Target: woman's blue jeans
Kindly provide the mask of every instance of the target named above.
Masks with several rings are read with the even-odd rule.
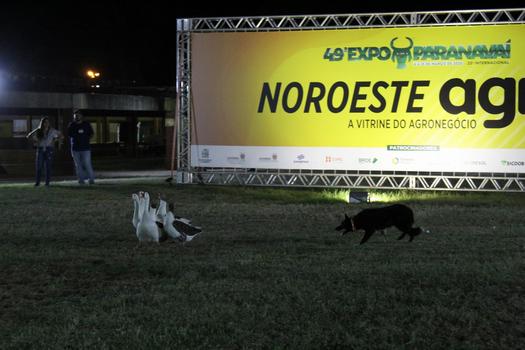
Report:
[[[52,162],[53,160],[54,149],[53,147],[38,147],[36,157],[36,178],[35,185],[39,186],[42,176],[43,168],[45,168],[45,183],[48,187],[51,179]]]

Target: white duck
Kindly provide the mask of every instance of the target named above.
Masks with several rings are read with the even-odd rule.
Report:
[[[142,193],[141,191],[139,201],[139,221],[136,227],[136,234],[139,241],[152,241],[158,243],[161,239],[161,234],[160,227],[158,227],[163,225],[156,221],[154,216],[152,214],[150,206],[150,200],[149,193],[146,192]]]

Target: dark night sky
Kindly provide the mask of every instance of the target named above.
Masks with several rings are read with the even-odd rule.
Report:
[[[416,4],[406,1],[390,1],[390,6],[370,1],[323,1],[316,5],[307,4],[304,0],[300,2],[267,0],[263,3],[251,2],[244,5],[235,5],[235,1],[214,2],[213,6],[193,0],[182,1],[162,2],[148,1],[137,4],[130,2],[56,2],[51,1],[27,2],[21,1],[16,4],[3,4],[0,13],[0,71],[19,74],[66,78],[80,78],[85,68],[90,66],[100,70],[106,79],[136,81],[141,85],[173,85],[175,77],[175,42],[176,18],[201,17],[312,14],[358,13],[441,10],[457,10],[459,1],[435,1]],[[525,7],[523,1],[500,0],[491,5],[478,5],[474,3],[461,5],[461,9],[513,8]]]

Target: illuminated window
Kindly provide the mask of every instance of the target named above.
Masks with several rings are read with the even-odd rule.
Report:
[[[116,143],[120,142],[120,123],[108,123],[108,138],[107,142],[110,143]]]
[[[26,136],[28,132],[28,123],[27,119],[14,119],[13,122],[13,137],[26,137]]]
[[[126,136],[127,118],[123,117],[108,117],[107,120],[108,136],[107,143],[119,143],[126,140]]]
[[[102,117],[89,116],[84,118],[85,121],[89,122],[91,126],[93,131],[93,135],[90,140],[90,144],[97,144],[104,143],[104,118]]]

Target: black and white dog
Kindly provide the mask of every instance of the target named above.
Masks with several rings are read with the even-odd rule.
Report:
[[[413,241],[414,237],[422,233],[422,229],[418,227],[413,228],[414,218],[413,211],[405,205],[398,204],[384,207],[367,209],[363,210],[353,217],[348,217],[345,213],[345,218],[338,227],[334,229],[338,231],[344,230],[343,235],[349,232],[354,232],[361,229],[366,231],[360,243],[362,244],[369,240],[369,239],[376,230],[383,230],[389,227],[393,226],[403,232],[398,240],[402,239],[405,235],[409,235],[409,241]]]

